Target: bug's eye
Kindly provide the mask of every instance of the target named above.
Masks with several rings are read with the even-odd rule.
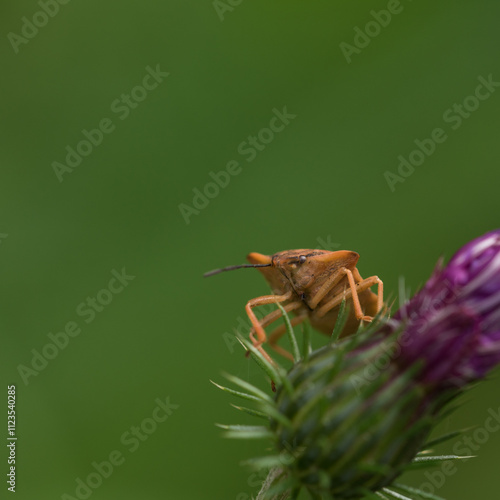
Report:
[[[307,259],[306,256],[302,255],[299,258],[299,262],[302,263],[306,262]]]

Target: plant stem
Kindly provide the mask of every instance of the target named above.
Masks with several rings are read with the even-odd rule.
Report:
[[[263,484],[261,489],[258,495],[256,500],[287,500],[291,494],[289,490],[278,494],[271,497],[266,497],[267,492],[274,483],[277,478],[282,475],[283,471],[280,467],[276,467],[271,469]]]

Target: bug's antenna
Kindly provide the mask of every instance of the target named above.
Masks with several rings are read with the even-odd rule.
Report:
[[[238,269],[243,268],[250,268],[265,267],[269,267],[273,264],[270,263],[268,264],[247,264],[230,266],[223,268],[210,271],[204,274],[204,277],[208,277],[222,272]]]

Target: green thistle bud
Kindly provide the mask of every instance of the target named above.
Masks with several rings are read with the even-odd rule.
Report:
[[[235,376],[225,375],[231,382],[242,388],[242,392],[216,385],[227,392],[257,404],[257,409],[236,406],[237,409],[266,420],[267,425],[258,426],[222,425],[227,437],[245,439],[271,439],[274,444],[275,454],[247,461],[254,467],[272,469],[258,500],[295,498],[301,489],[306,489],[314,499],[330,499],[395,498],[402,499],[439,497],[417,496],[417,490],[393,482],[401,473],[415,466],[432,465],[437,461],[465,458],[456,456],[434,457],[418,453],[431,445],[425,442],[429,433],[441,418],[443,406],[460,392],[456,387],[443,390],[437,395],[419,375],[425,366],[420,361],[406,367],[394,362],[395,349],[403,331],[392,332],[383,321],[375,321],[355,335],[339,341],[334,339],[343,327],[340,321],[330,343],[311,354],[309,344],[305,343],[303,357],[288,372],[279,365],[271,365],[251,343],[243,338],[238,339],[278,387],[274,397]],[[289,322],[285,316],[294,350],[298,355],[298,347]]]
[[[270,427],[277,439],[277,446],[280,451],[287,451],[295,458],[288,466],[288,474],[298,486],[304,487],[315,496],[325,496],[337,499],[360,499],[368,492],[375,492],[392,483],[407,467],[421,448],[435,421],[435,417],[443,402],[426,401],[424,389],[414,381],[419,366],[415,365],[402,372],[396,367],[387,363],[391,340],[384,338],[372,338],[369,348],[357,349],[360,344],[372,334],[368,332],[356,337],[355,342],[350,339],[318,350],[306,361],[301,361],[294,366],[287,377],[292,390],[288,391],[282,386],[276,396],[276,407],[284,419],[271,419]],[[367,380],[367,366],[374,367],[370,376],[379,371],[375,378]]]

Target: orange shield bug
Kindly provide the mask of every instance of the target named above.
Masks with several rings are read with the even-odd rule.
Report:
[[[258,268],[275,293],[249,300],[246,306],[246,312],[253,326],[250,337],[255,347],[272,363],[272,360],[261,345],[268,341],[270,346],[281,355],[293,361],[293,355],[276,343],[286,332],[285,325],[278,326],[268,337],[263,329],[281,317],[281,310],[274,310],[259,321],[253,311],[254,307],[274,303],[281,303],[286,313],[293,312],[295,316],[291,321],[293,327],[308,318],[312,326],[323,333],[331,335],[337,319],[340,305],[344,299],[351,305],[349,315],[341,333],[341,337],[354,333],[359,326],[360,321],[370,321],[383,308],[383,283],[376,275],[363,279],[356,267],[360,255],[352,251],[333,251],[301,249],[283,251],[270,256],[258,253],[250,253],[246,259],[251,263],[218,269],[204,274],[208,276],[235,269],[249,267]],[[369,289],[377,284],[377,295]]]

